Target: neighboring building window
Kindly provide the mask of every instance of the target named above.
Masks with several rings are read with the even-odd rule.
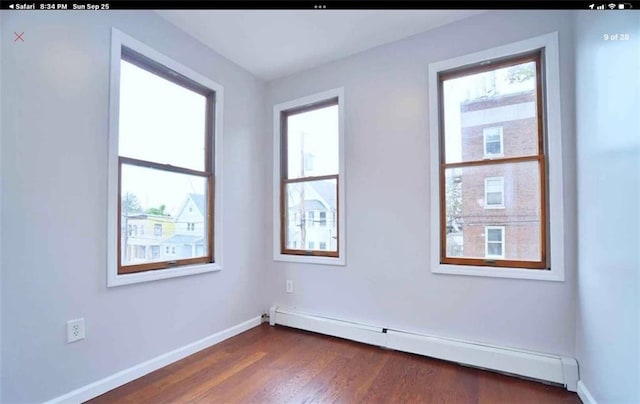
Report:
[[[503,259],[505,256],[504,246],[505,246],[505,226],[485,226],[485,257],[491,259]]]
[[[440,194],[441,221],[440,226],[440,264],[546,269],[547,224],[545,193],[547,185],[545,175],[544,120],[542,59],[542,51],[536,51],[439,72],[438,81],[441,93],[439,106],[442,110],[443,123],[439,139],[441,145],[440,162],[440,188],[445,191]],[[505,199],[504,181],[510,184],[509,209],[489,210],[504,207]],[[514,235],[505,241],[505,232]]]
[[[187,223],[187,230],[190,231],[194,231],[195,229],[195,223]]]
[[[344,226],[340,208],[344,202],[342,197],[343,187],[342,171],[344,166],[342,144],[341,90],[333,90],[323,94],[276,106],[276,154],[280,157],[276,164],[276,177],[279,188],[276,192],[276,205],[279,209],[279,216],[276,221],[279,225],[274,254],[276,259],[314,262],[340,265],[344,263],[344,256],[342,251]],[[334,223],[327,224],[327,211],[334,212],[337,219]]]
[[[324,227],[326,227],[327,223],[326,212],[321,211],[320,213],[319,211],[319,226]]]
[[[162,225],[160,224],[154,224],[154,236],[162,236]]]
[[[485,208],[504,208],[504,177],[490,177],[484,179],[485,195]]]
[[[219,217],[214,208],[214,188],[218,190],[218,181],[215,177],[215,131],[219,126],[214,116],[222,111],[216,102],[223,89],[208,79],[114,29],[112,44],[112,92],[109,167],[109,182],[110,194],[121,195],[115,206],[110,202],[110,211],[117,219],[117,226],[110,227],[110,232],[115,231],[117,260],[110,259],[109,286],[210,271],[219,269],[219,265],[214,265],[214,216]],[[160,246],[151,246],[151,251],[143,256],[139,249],[132,261],[129,237],[133,217],[140,225],[140,229],[133,228],[133,236],[138,231],[144,235],[144,226],[154,236],[175,244],[192,242],[184,239],[197,236],[204,247],[196,249],[181,248],[173,259],[164,258],[168,253],[175,254],[175,247],[165,247],[163,255]],[[189,223],[190,236],[179,234],[180,224],[186,220],[187,211],[202,214],[202,225],[196,230],[194,223]],[[127,278],[127,274],[165,269],[169,271],[154,271]],[[190,266],[179,271],[169,270],[180,266]],[[110,256],[114,248],[110,245]]]
[[[146,257],[146,246],[136,246],[135,252],[136,250],[135,257],[137,259],[145,259]]]
[[[498,127],[488,127],[483,129],[483,134],[484,156],[487,157],[503,156],[503,126]]]

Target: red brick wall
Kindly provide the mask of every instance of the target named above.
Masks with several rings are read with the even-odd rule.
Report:
[[[540,259],[540,221],[539,175],[537,162],[524,162],[510,164],[495,164],[472,167],[466,167],[462,170],[463,230],[464,248],[463,257],[485,257],[485,226],[505,226],[505,259],[536,261]],[[483,129],[487,127],[503,126],[503,149],[505,157],[537,154],[537,119],[533,117],[524,119],[512,120],[462,128],[462,153],[463,161],[482,160],[484,156]],[[461,105],[461,112],[478,110],[535,101],[533,92],[513,96],[497,97]],[[485,209],[485,178],[502,176],[504,180],[504,209]]]

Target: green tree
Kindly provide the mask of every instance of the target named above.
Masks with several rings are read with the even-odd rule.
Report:
[[[131,213],[142,212],[142,208],[136,195],[132,193],[128,192],[122,196],[122,212],[125,216]]]
[[[446,213],[446,221],[447,233],[456,233],[461,231],[463,222],[462,217],[462,175],[455,175],[447,176],[445,181]]]
[[[507,78],[510,83],[521,83],[530,79],[535,76],[535,67],[534,63],[527,63],[514,66],[509,69],[507,73]]]
[[[162,204],[159,208],[151,207],[153,208],[148,208],[145,212],[149,214],[165,216],[169,216],[169,214],[165,212],[166,208],[166,205]]]

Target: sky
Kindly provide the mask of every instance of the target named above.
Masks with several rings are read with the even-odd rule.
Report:
[[[338,105],[318,109],[290,116],[288,120],[288,170],[289,178],[298,178],[302,176],[316,176],[338,174],[339,168],[339,138]],[[313,156],[313,171],[301,170],[304,153]]]

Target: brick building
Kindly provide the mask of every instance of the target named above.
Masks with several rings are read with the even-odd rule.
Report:
[[[461,205],[463,250],[461,256],[477,258],[539,261],[541,252],[540,243],[540,221],[539,174],[536,161],[530,162],[505,163],[466,167],[458,172],[461,189]],[[531,90],[515,93],[505,94],[466,101],[461,104],[461,152],[463,161],[516,157],[537,154],[538,143],[535,92]]]

